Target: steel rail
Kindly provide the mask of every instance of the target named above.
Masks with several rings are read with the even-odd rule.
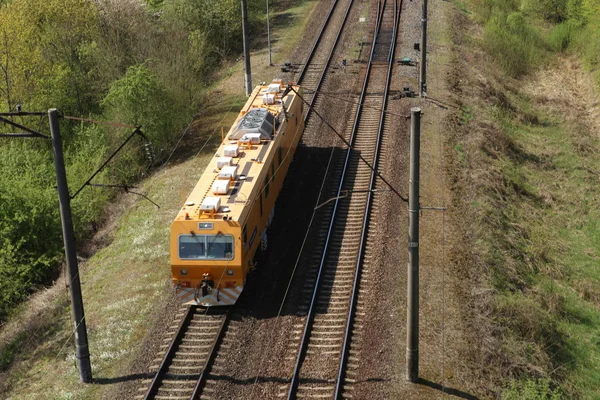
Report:
[[[391,84],[395,50],[397,41],[397,32],[399,23],[402,4],[401,0],[398,7],[398,0],[394,0],[394,17],[395,15],[394,28],[392,34],[392,40],[388,57],[388,70],[383,99],[383,105],[381,110],[376,150],[374,156],[373,167],[370,180],[367,202],[365,209],[362,231],[356,265],[355,275],[350,299],[350,303],[347,322],[336,384],[335,399],[341,399],[342,395],[344,379],[344,375],[347,363],[351,340],[351,333],[353,326],[358,295],[358,289],[360,282],[364,253],[366,245],[368,229],[370,221],[370,213],[375,189],[376,175],[381,147],[386,116],[385,109],[387,108],[389,91]]]
[[[378,11],[374,36],[364,81],[358,108],[352,130],[350,143],[352,144],[347,150],[344,166],[337,193],[338,198],[335,202],[329,226],[313,292],[305,326],[301,340],[299,352],[291,381],[290,388],[288,392],[288,400],[292,400],[296,398],[296,393],[299,382],[299,374],[302,363],[306,354],[312,324],[315,314],[315,305],[319,290],[321,278],[325,263],[330,239],[331,237],[338,207],[347,169],[358,129],[358,124],[360,117],[360,112],[366,93],[376,43],[380,30],[384,7],[380,7],[380,2],[378,2]]]
[[[211,347],[209,356],[206,361],[201,373],[194,388],[192,395],[190,396],[190,400],[195,400],[193,399],[199,398],[200,391],[202,387],[203,387],[208,376],[208,368],[213,362],[216,357],[216,351],[220,345],[224,336],[225,330],[224,329],[228,322],[230,317],[230,313],[227,313],[223,319],[222,323],[220,327],[218,336]]]
[[[195,314],[197,307],[190,306],[181,321],[165,355],[153,380],[148,390],[145,395],[144,399],[149,400],[155,398],[167,373],[172,362],[175,358],[178,348],[188,329]],[[217,353],[217,350],[224,336],[225,330],[231,314],[228,311],[223,317],[217,336],[210,347],[209,354],[204,363],[201,373],[197,379],[190,398],[192,400],[197,398],[209,374],[208,372],[209,366],[213,363]]]
[[[354,0],[350,0],[350,3],[348,7],[344,16],[343,21],[341,25],[333,45],[327,59],[324,67],[320,75],[316,86],[314,90],[314,93],[309,104],[309,110],[304,117],[304,122],[306,124],[311,114],[310,111],[315,103],[319,93],[319,90],[323,84],[326,73],[331,63],[332,58],[341,37],[350,12],[354,4]],[[300,85],[303,78],[304,68],[298,82]],[[313,51],[316,51],[316,46],[319,42],[315,42],[315,46],[313,47]],[[314,55],[311,50],[311,54],[309,57],[309,61],[313,56]],[[304,67],[307,68],[309,64],[308,60]],[[319,38],[320,41],[321,34]]]
[[[177,333],[173,339],[157,372],[145,396],[146,400],[153,398],[157,393],[160,387],[160,383],[168,370],[170,364],[175,356],[178,343],[181,341],[190,322],[193,316],[195,308],[191,306],[179,325]],[[203,369],[197,381],[190,399],[196,399],[200,391],[205,382],[208,375],[207,369],[216,356],[216,351],[224,335],[224,328],[229,318],[228,313],[221,324],[219,335],[211,347],[210,354],[206,361]],[[309,107],[312,107],[316,99],[318,90],[319,90],[324,80],[325,74],[330,64],[351,10],[355,0],[351,0],[333,45],[330,51],[324,68],[320,75],[315,91]],[[301,83],[316,52],[324,33],[340,0],[335,0],[331,8],[318,36],[302,69],[297,82]],[[310,113],[306,113],[305,122],[306,122]]]
[[[304,77],[308,69],[308,67],[314,55],[322,37],[326,29],[336,7],[339,1],[340,0],[335,0],[332,5],[324,23],[318,36],[315,41],[307,59],[301,71],[297,80],[297,83],[300,84]]]
[[[166,373],[170,364],[174,357],[179,343],[185,334],[187,328],[192,319],[196,309],[196,307],[190,306],[188,309],[186,314],[181,321],[176,334],[170,344],[168,349],[150,386],[144,397],[145,400],[150,400],[157,394],[160,384]]]

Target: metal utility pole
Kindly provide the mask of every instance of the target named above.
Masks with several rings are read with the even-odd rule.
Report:
[[[420,72],[420,93],[421,97],[426,97],[426,68],[427,60],[426,62],[427,52],[427,0],[422,0],[422,21],[421,44],[421,49]]]
[[[415,106],[411,111],[410,161],[410,177],[409,200],[408,204],[409,212],[408,272],[407,291],[407,338],[406,361],[407,366],[406,375],[407,380],[411,382],[416,382],[418,378],[419,350],[419,214],[420,210],[419,195],[420,142],[420,123],[421,109]]]
[[[49,117],[53,152],[59,198],[60,212],[67,267],[67,275],[72,305],[72,313],[75,331],[76,355],[81,381],[88,384],[92,381],[92,375],[85,318],[82,297],[75,242],[70,203],[70,199],[64,162],[62,142],[59,128],[58,113],[56,109],[50,109],[48,113]]]
[[[251,94],[252,90],[251,70],[248,38],[247,23],[247,0],[241,0],[242,14],[243,43],[243,47],[245,63],[245,83],[246,95],[248,96]]]
[[[266,0],[266,10],[267,26],[267,30],[268,50],[268,65],[270,66],[274,65],[272,63],[271,50],[270,31],[269,10],[269,0]]]

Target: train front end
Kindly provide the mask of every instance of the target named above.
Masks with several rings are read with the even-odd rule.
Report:
[[[229,306],[235,304],[243,289],[245,273],[242,269],[242,262],[241,249],[239,245],[240,231],[239,224],[226,218],[197,218],[192,208],[187,213],[184,206],[183,213],[172,223],[170,236],[171,266],[172,277],[178,299],[184,304],[207,307],[214,306]]]

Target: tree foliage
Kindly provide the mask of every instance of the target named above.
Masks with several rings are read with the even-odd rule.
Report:
[[[144,3],[137,0],[0,0],[0,112],[13,111],[18,103],[26,111],[38,111],[56,107],[67,115],[78,115],[142,125],[142,130],[151,138],[158,157],[167,154],[179,132],[190,121],[203,97],[204,88],[212,83],[213,75],[224,60],[237,57],[242,50],[240,3],[236,0],[148,0]],[[63,251],[50,143],[39,140],[0,139],[0,322],[5,319],[13,305],[24,298],[39,285],[48,283],[57,276]],[[119,145],[130,131],[99,126],[72,124],[62,120],[61,125],[69,183],[72,194],[99,167],[106,156]],[[102,210],[111,193],[97,188],[86,188],[72,202],[75,228],[79,239],[85,236],[102,217]],[[123,183],[138,179],[146,166],[138,143],[134,140],[96,179],[95,183]],[[250,30],[255,32],[263,12],[261,4],[250,3]],[[47,119],[19,121],[38,130],[47,130]],[[14,131],[1,124],[0,131]]]

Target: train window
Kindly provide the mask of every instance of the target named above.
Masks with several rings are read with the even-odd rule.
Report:
[[[198,259],[205,258],[206,252],[206,244],[205,235],[183,235],[179,237],[179,259]]]
[[[278,155],[279,161],[278,165],[281,165],[282,163],[282,147],[279,147],[278,150]]]
[[[207,237],[207,259],[222,259],[231,260],[233,257],[233,237],[230,235],[210,235],[214,237]]]
[[[269,194],[270,188],[270,176],[268,172],[267,173],[267,174],[265,186],[265,196],[266,198]]]
[[[242,242],[244,247],[248,246],[247,245],[247,227],[245,224],[242,230]]]
[[[274,159],[272,165],[271,163],[272,167],[271,169],[272,171],[272,179],[274,182],[275,176],[275,161]]]
[[[232,235],[227,235],[219,234],[217,235],[179,235],[179,258],[197,260],[201,259],[224,260],[233,260],[233,248],[234,240]]]
[[[262,201],[263,197],[262,194],[263,193],[259,194],[260,210],[260,214],[262,217],[263,213],[263,199]]]

